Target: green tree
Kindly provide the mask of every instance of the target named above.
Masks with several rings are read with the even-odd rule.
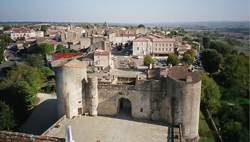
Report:
[[[203,37],[202,40],[202,44],[205,49],[208,49],[210,44],[210,40],[209,37]]]
[[[48,28],[48,26],[46,25],[42,25],[41,27],[41,31],[42,31],[46,32]]]
[[[25,105],[29,108],[33,107],[35,103],[36,99],[36,95],[38,92],[43,86],[44,81],[42,77],[42,74],[39,69],[23,64],[19,64],[21,65],[18,65],[12,69],[7,73],[7,77],[6,80],[11,81],[10,85],[8,86],[12,86],[18,90],[18,92],[17,93],[22,95],[23,96],[25,101]]]
[[[249,141],[249,132],[248,134],[249,128],[248,129],[249,122],[248,117],[245,117],[249,115],[249,112],[245,113],[242,107],[241,106],[232,104],[225,101],[224,102],[222,106],[221,104],[221,108],[220,110],[217,114],[218,123],[221,129],[222,136],[224,141],[228,141],[239,142]]]
[[[25,62],[29,65],[33,67],[40,67],[44,66],[45,62],[44,63],[44,58],[39,54],[30,54],[32,55],[27,55],[26,59],[25,57]]]
[[[138,28],[145,28],[145,25],[141,24],[140,25],[139,23]]]
[[[174,66],[178,64],[180,62],[176,54],[170,54],[168,55],[167,64],[172,64]]]
[[[213,73],[214,73],[218,71],[220,66],[222,63],[223,59],[221,54],[219,54],[216,50],[212,49],[208,49],[204,50],[201,54],[201,61],[204,69],[208,72],[212,74]]]
[[[219,84],[228,89],[231,89],[232,92],[237,93],[233,96],[241,96],[248,97],[249,91],[249,73],[250,75],[249,69],[250,65],[249,60],[249,58],[247,57],[236,55],[229,55],[225,58],[225,62],[224,67],[219,76],[221,77],[217,80],[219,83]],[[233,88],[236,91],[232,91]],[[241,94],[243,95],[238,95]]]
[[[210,49],[214,49],[218,51],[217,52],[221,53],[222,55],[226,55],[231,53],[233,50],[232,46],[226,42],[221,40],[217,40],[215,41],[211,41],[210,45],[209,46]]]
[[[202,107],[204,107],[208,109],[211,113],[213,113],[217,112],[219,107],[220,107],[220,100],[221,94],[219,88],[219,87],[215,81],[211,78],[206,75],[204,75],[202,76],[202,80],[201,97],[201,103]]]
[[[149,66],[149,65],[154,63],[154,59],[151,57],[153,56],[147,55],[144,57],[144,64],[145,66]]]
[[[41,66],[40,70],[42,74],[43,78],[49,78],[47,77],[51,76],[55,75],[53,70],[52,70],[48,67],[44,67],[46,66],[42,67]]]
[[[3,56],[5,48],[3,46],[2,48],[0,44],[0,65],[4,60],[4,54]]]
[[[183,60],[186,64],[190,65],[194,62],[194,58],[189,54],[184,54],[183,59]]]
[[[0,41],[3,42],[5,46],[9,45],[12,41],[11,36],[10,38],[10,34],[9,34],[3,33],[5,34],[1,34],[0,37]]]
[[[0,126],[0,130],[8,130],[8,131],[13,129],[15,126],[15,122],[13,114],[13,110],[11,110],[9,106],[4,103],[5,102],[0,101],[0,123],[1,121]]]
[[[50,54],[54,51],[54,49],[52,45],[51,44],[43,43],[39,45],[40,52],[45,56],[45,55]]]
[[[4,25],[3,28],[4,31],[7,31],[11,29],[11,26],[9,25]]]

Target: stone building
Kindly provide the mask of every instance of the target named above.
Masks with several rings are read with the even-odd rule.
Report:
[[[73,60],[64,65],[56,68],[56,88],[58,100],[58,110],[60,116],[65,115],[69,118],[87,113],[93,116],[99,115],[110,116],[115,116],[120,113],[125,113],[132,116],[133,118],[144,119],[148,119],[158,121],[162,121],[170,125],[181,125],[182,127],[183,139],[191,141],[197,141],[198,137],[199,112],[200,108],[201,82],[200,73],[189,70],[187,66],[176,66],[165,70],[165,74],[159,78],[142,79],[137,77],[134,78],[130,78],[131,83],[117,84],[104,84],[98,81],[98,79],[95,74],[94,77],[87,76],[85,65],[81,61]],[[114,76],[114,78],[119,78],[119,76]]]
[[[188,43],[183,43],[183,41],[176,38],[168,38],[152,34],[148,34],[150,35],[142,36],[141,36],[133,40],[133,55],[136,56],[154,55],[156,57],[163,57],[168,55],[169,54],[173,53],[178,52],[178,54],[183,55],[186,51],[191,50],[191,45],[187,44]]]

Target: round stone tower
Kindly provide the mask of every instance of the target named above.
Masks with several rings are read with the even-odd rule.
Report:
[[[76,60],[72,60],[58,67],[55,67],[56,77],[56,90],[58,105],[58,113],[59,117],[66,115],[67,118],[71,118],[74,116],[82,115],[81,114],[84,108],[83,107],[82,86],[83,88],[82,83],[84,79],[86,79],[87,74],[86,70],[86,66],[80,61]]]
[[[189,141],[197,141],[199,137],[198,131],[199,123],[200,102],[201,90],[201,80],[200,73],[189,70],[187,66],[177,66],[171,68],[168,73],[167,82],[167,92],[171,97],[171,117],[172,124],[176,125],[180,125],[182,126],[182,130],[183,138]]]
[[[89,105],[89,112],[91,116],[97,116],[98,112],[97,113],[98,101],[98,80],[96,76],[92,76],[94,77],[88,78],[88,89]]]

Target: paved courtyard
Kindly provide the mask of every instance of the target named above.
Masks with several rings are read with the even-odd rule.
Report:
[[[72,128],[73,138],[76,142],[98,142],[96,141],[105,142],[167,142],[168,127],[163,125],[155,124],[148,122],[133,121],[129,119],[125,119],[105,117],[101,116],[95,117],[81,116],[83,117],[78,117],[71,120],[69,119],[62,121],[59,128],[54,128],[45,135],[58,137],[65,138],[65,132],[67,125],[71,125]]]

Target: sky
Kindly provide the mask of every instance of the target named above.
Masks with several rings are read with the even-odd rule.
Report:
[[[104,21],[116,23],[157,23],[180,22],[190,22],[213,21],[249,21],[250,17],[250,0],[0,0],[0,21],[29,21],[52,22],[104,22]]]

